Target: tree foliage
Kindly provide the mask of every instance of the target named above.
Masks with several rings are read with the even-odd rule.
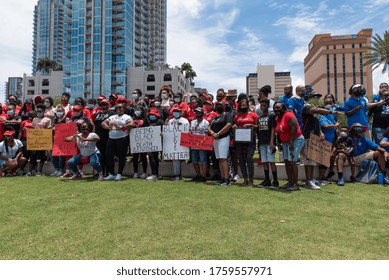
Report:
[[[363,56],[364,60],[365,60],[364,65],[372,65],[372,69],[374,70],[380,66],[384,66],[383,67],[382,73],[389,72],[389,31],[385,31],[382,38],[377,32],[372,38],[371,46],[364,47],[369,51]]]
[[[184,74],[186,79],[188,79],[192,82],[195,77],[197,77],[197,75],[190,63],[185,62],[181,65],[180,70],[182,74]]]

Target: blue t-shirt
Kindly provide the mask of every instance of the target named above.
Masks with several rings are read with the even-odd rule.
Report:
[[[303,98],[302,98],[293,97],[289,99],[289,102],[288,109],[293,110],[293,112],[297,119],[300,129],[304,128],[303,127],[302,118],[302,110],[305,104],[305,102]]]
[[[381,99],[381,97],[379,93],[378,93],[374,95],[372,99],[372,102],[379,102]]]
[[[282,96],[279,100],[279,102],[281,102],[285,104],[288,109],[289,103],[289,101],[291,97],[290,97],[283,95],[285,96]]]
[[[368,110],[367,108],[367,104],[366,99],[362,97],[357,99],[358,98],[351,97],[346,100],[345,105],[345,112],[346,114],[355,108],[360,105],[362,105],[362,109],[361,109],[357,111],[353,114],[354,115],[348,116],[348,128],[349,128],[355,123],[359,123],[364,126],[368,127],[368,121],[367,114],[366,114]]]
[[[353,155],[356,156],[363,154],[369,151],[370,150],[375,150],[379,147],[377,144],[370,140],[362,136],[361,138],[357,139],[356,139],[353,137],[350,138],[352,139],[354,144],[354,148]]]
[[[323,125],[332,125],[335,123],[327,117],[332,116],[334,115],[330,114],[326,116],[321,115],[323,116],[320,117],[320,126],[322,127],[321,131],[322,131],[325,137],[325,140],[331,143],[332,143],[335,137],[335,134],[336,128],[332,128],[328,129],[323,128]]]

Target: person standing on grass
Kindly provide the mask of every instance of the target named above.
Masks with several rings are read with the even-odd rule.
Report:
[[[66,142],[76,142],[80,153],[68,160],[67,164],[70,167],[74,174],[73,176],[69,177],[69,179],[77,179],[82,177],[82,176],[77,167],[78,165],[82,163],[82,158],[87,157],[90,164],[98,173],[98,179],[103,181],[103,176],[102,169],[100,163],[100,159],[101,155],[99,151],[96,146],[96,142],[100,140],[99,136],[95,133],[90,131],[94,128],[91,124],[87,123],[83,123],[80,128],[82,132],[66,138],[65,139]]]
[[[295,90],[296,95],[290,98],[288,102],[288,107],[287,107],[290,112],[293,112],[298,122],[300,130],[302,130],[303,125],[301,112],[305,104],[304,95],[306,94],[305,91],[305,86],[303,85],[298,85]]]
[[[265,180],[258,185],[258,187],[268,187],[273,186],[274,188],[278,188],[279,184],[277,176],[277,168],[275,162],[275,151],[276,153],[275,138],[274,128],[275,126],[275,117],[274,112],[269,112],[268,108],[270,103],[268,99],[260,100],[260,104],[262,113],[258,120],[258,127],[257,131],[259,147],[260,154],[265,176]],[[273,184],[270,180],[269,171],[269,165],[270,165],[273,177]]]
[[[23,175],[24,169],[28,162],[31,156],[31,151],[27,149],[27,130],[33,128],[32,124],[32,120],[36,117],[36,113],[33,109],[28,112],[28,119],[25,120],[21,123],[19,132],[18,139],[22,141],[23,146],[22,151],[23,152],[23,156],[26,160],[25,165],[20,167],[20,175]]]
[[[275,131],[279,137],[282,144],[286,173],[288,178],[288,183],[280,188],[285,189],[289,191],[295,191],[299,190],[298,183],[298,172],[297,159],[304,144],[304,138],[302,134],[295,115],[291,112],[287,112],[287,109],[284,103],[276,102],[274,105],[273,110],[276,118],[276,122]]]
[[[242,99],[238,104],[238,108],[237,113],[234,119],[234,125],[231,127],[234,129],[241,128],[250,129],[251,131],[252,138],[250,143],[234,143],[238,154],[240,167],[244,180],[243,185],[248,186],[253,186],[254,168],[254,162],[253,158],[256,147],[255,135],[255,131],[258,126],[258,115],[254,112],[250,112],[249,109],[248,99]]]
[[[159,178],[159,160],[158,156],[160,152],[156,151],[158,152],[152,152],[148,153],[150,166],[152,174],[146,178],[146,180],[153,181],[158,180]],[[150,126],[160,126],[160,129],[162,133],[162,127],[165,123],[163,119],[162,119],[159,111],[158,108],[154,107],[155,108],[151,108],[149,114],[148,112],[148,117],[150,124]]]
[[[15,131],[11,127],[7,127],[3,135],[4,139],[0,144],[0,172],[2,177],[3,172],[9,172],[8,175],[14,176],[17,169],[25,165],[27,161],[22,155],[22,150],[23,144],[19,139],[15,139]]]
[[[233,118],[232,114],[225,112],[223,103],[216,103],[215,110],[218,115],[213,118],[208,129],[209,134],[214,138],[214,150],[217,161],[218,159],[221,178],[220,185],[223,186],[227,186],[232,185],[229,178],[228,161],[228,154],[230,142],[230,131],[233,124]]]
[[[132,126],[133,119],[128,115],[124,114],[126,108],[124,104],[116,104],[116,110],[117,114],[110,117],[104,121],[103,121],[101,125],[103,129],[109,130],[109,137],[107,142],[106,151],[106,159],[109,175],[103,178],[105,180],[114,180],[118,181],[122,179],[122,174],[125,166],[127,153],[129,144],[129,130]],[[118,172],[116,176],[114,175],[115,161],[115,156],[118,158],[119,166]]]
[[[195,169],[196,175],[191,181],[200,182],[207,182],[206,175],[208,172],[207,160],[208,154],[207,150],[196,149],[192,148],[191,151],[192,161],[194,169]],[[202,107],[198,107],[193,110],[196,117],[196,119],[191,122],[190,131],[193,134],[206,136],[208,133],[209,122],[203,118],[204,112]],[[201,171],[199,170],[201,166]]]

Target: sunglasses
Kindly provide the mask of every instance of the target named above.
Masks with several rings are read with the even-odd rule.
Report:
[[[363,131],[363,128],[361,127],[354,127],[354,131]]]

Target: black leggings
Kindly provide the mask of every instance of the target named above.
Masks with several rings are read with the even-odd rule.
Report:
[[[117,139],[108,139],[106,147],[106,160],[108,171],[110,174],[115,175],[114,170],[115,162],[114,160],[115,156],[118,158],[119,164],[118,174],[122,175],[125,165],[126,161],[126,157],[129,143],[129,139],[126,135],[126,137]]]
[[[152,175],[159,175],[159,162],[158,158],[159,152],[151,152],[153,153],[149,153],[149,160],[152,173]]]
[[[147,153],[133,153],[133,163],[134,173],[138,173],[138,168],[139,156],[141,159],[143,169],[143,173],[146,173],[147,171]]]

